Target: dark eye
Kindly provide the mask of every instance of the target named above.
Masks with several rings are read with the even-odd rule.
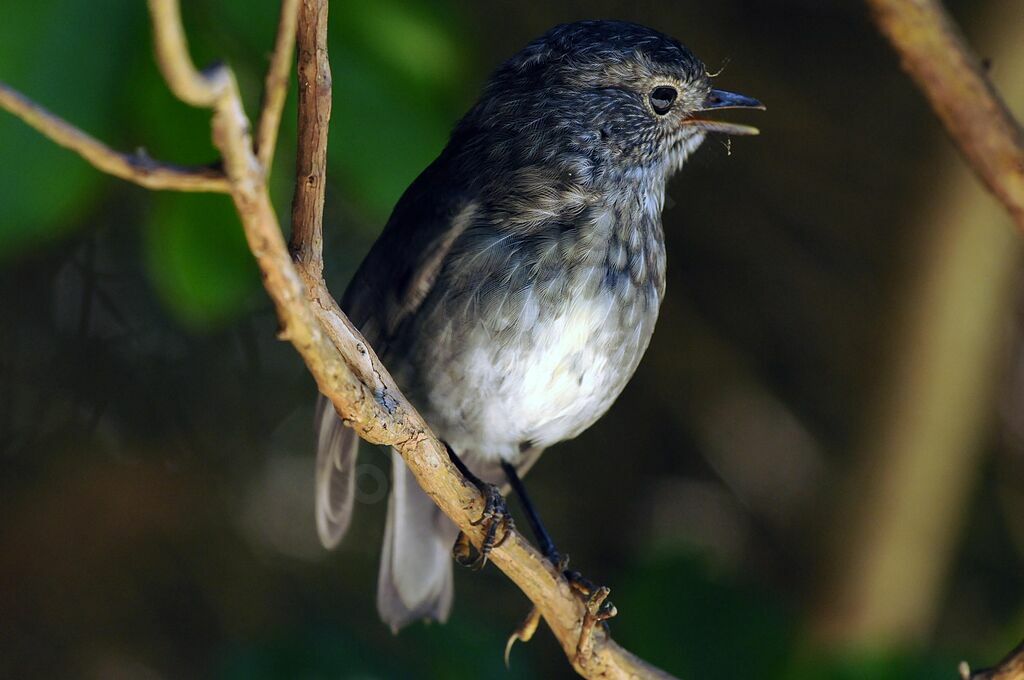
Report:
[[[668,86],[660,86],[653,89],[649,95],[649,99],[652,107],[655,112],[660,115],[664,115],[669,111],[677,96],[677,92],[675,88]]]

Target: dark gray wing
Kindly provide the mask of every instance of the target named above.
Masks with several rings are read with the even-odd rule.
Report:
[[[416,312],[436,281],[445,259],[453,244],[472,221],[475,208],[469,189],[454,173],[446,172],[450,164],[446,152],[422,173],[402,196],[386,226],[359,268],[341,301],[342,308],[378,353],[384,355],[391,338],[403,321]]]
[[[385,356],[392,335],[402,322],[417,310],[436,280],[447,252],[472,218],[473,204],[452,187],[446,185],[446,155],[442,154],[407,190],[397,205],[386,227],[363,262],[342,298],[341,307],[380,356]],[[318,533],[324,546],[332,549],[341,541],[349,526],[354,505],[356,466],[359,439],[355,431],[344,425],[329,403],[321,395],[315,423],[318,444],[316,471],[316,514]]]

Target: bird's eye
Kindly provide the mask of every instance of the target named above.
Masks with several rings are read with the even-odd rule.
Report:
[[[668,86],[659,86],[652,90],[649,97],[650,102],[653,109],[658,115],[664,115],[669,111],[677,96],[677,92],[675,88]]]

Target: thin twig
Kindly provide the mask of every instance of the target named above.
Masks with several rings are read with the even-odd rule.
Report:
[[[937,0],[867,0],[876,23],[899,54],[903,67],[918,85],[964,157],[988,188],[1002,203],[1020,228],[1024,230],[1024,133],[987,77],[979,59],[971,50],[961,32]]]
[[[232,77],[230,70],[216,64],[203,75],[196,70],[189,55],[187,43],[181,19],[178,1],[150,0],[148,4],[152,17],[152,26],[154,34],[154,46],[157,63],[169,88],[177,98],[190,105],[202,108],[212,108],[228,87],[227,79]]]
[[[130,181],[150,189],[228,193],[229,185],[223,172],[219,168],[199,166],[195,167],[180,166],[154,160],[141,151],[133,154],[119,152],[55,115],[5,84],[0,83],[0,108],[5,109],[57,144],[73,151],[102,172]]]
[[[265,193],[263,170],[254,154],[249,121],[244,111],[233,70],[223,64],[215,64],[201,73],[195,67],[189,54],[181,18],[178,0],[148,0],[153,20],[155,53],[158,66],[172,92],[183,101],[198,107],[211,108],[215,111],[212,123],[214,144],[221,152],[226,173],[231,184],[231,192],[237,203],[240,194],[250,201],[256,201],[260,192]]]
[[[263,98],[256,139],[257,155],[266,175],[270,175],[283,107],[286,99],[296,35],[296,24],[300,0],[282,0],[278,29],[274,48],[265,78]]]

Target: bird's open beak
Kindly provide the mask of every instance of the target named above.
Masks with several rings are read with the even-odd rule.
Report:
[[[701,113],[726,109],[751,109],[764,110],[765,106],[758,100],[743,95],[722,90],[713,89],[706,98],[702,107],[697,113]],[[692,117],[684,120],[680,125],[697,127],[708,132],[715,132],[734,135],[755,135],[760,134],[758,128],[748,125],[708,119],[699,117]]]

